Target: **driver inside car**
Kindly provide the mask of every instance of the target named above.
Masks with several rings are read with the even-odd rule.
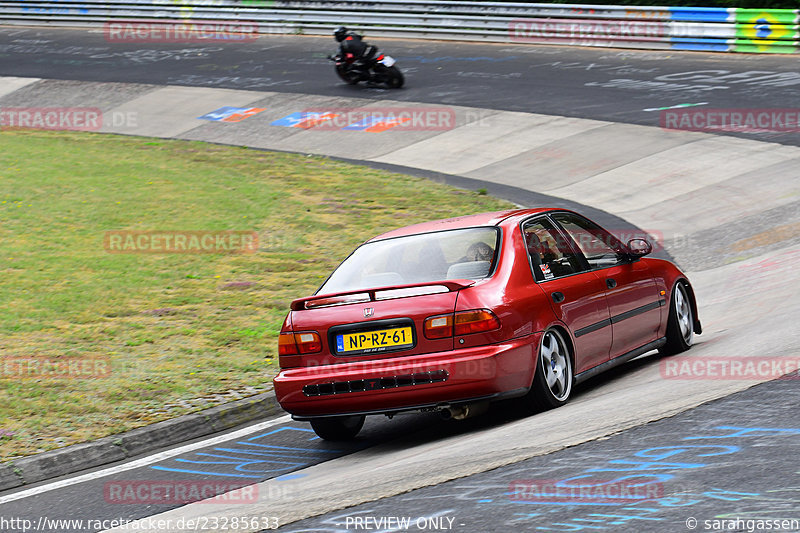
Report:
[[[538,235],[533,230],[525,234],[527,249],[534,265],[544,264],[548,264],[556,260],[557,256],[549,246],[544,242],[542,242]]]

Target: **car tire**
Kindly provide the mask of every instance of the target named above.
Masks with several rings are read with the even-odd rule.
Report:
[[[677,282],[672,292],[666,332],[666,344],[658,350],[662,356],[667,356],[677,354],[685,351],[692,347],[694,331],[694,318],[692,308],[692,303],[687,289],[684,283]]]
[[[344,416],[317,418],[310,421],[313,430],[321,439],[332,441],[344,441],[353,439],[359,432],[362,428],[365,421],[365,415],[355,415],[353,416]]]
[[[526,397],[530,406],[538,410],[545,410],[558,407],[568,402],[571,393],[574,379],[570,347],[563,335],[558,329],[548,329],[542,336],[539,346],[536,368],[531,388]]]

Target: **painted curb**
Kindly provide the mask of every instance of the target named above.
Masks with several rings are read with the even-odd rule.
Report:
[[[77,444],[11,461],[0,465],[0,491],[19,487],[127,459],[169,446],[230,429],[237,426],[281,412],[274,393],[271,391],[139,428],[120,434],[101,438],[95,441]]]

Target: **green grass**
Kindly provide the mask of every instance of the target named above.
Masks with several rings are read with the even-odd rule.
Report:
[[[224,401],[214,395],[236,390],[249,395],[265,387],[277,370],[276,337],[292,299],[311,294],[336,265],[364,240],[389,229],[438,218],[507,208],[511,205],[485,195],[457,190],[421,179],[341,163],[321,157],[298,156],[192,142],[143,139],[95,134],[16,130],[0,132],[0,434],[0,458],[30,454],[123,431]],[[104,233],[110,230],[256,230],[260,248],[255,254],[113,254],[104,250]],[[95,356],[110,361],[110,375],[96,379],[18,378],[1,365],[10,360],[84,360]]]

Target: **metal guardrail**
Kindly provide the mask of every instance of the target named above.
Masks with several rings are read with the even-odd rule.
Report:
[[[223,24],[247,25],[247,31],[262,33],[293,33],[329,35],[336,26],[345,25],[371,36],[460,40],[512,43],[534,43],[635,48],[776,53],[797,53],[800,42],[799,10],[770,10],[725,8],[615,6],[442,0],[346,0],[341,2],[301,0],[0,0],[0,24],[9,24],[108,27],[113,23],[118,31],[131,31],[132,40],[145,24],[211,28]]]

